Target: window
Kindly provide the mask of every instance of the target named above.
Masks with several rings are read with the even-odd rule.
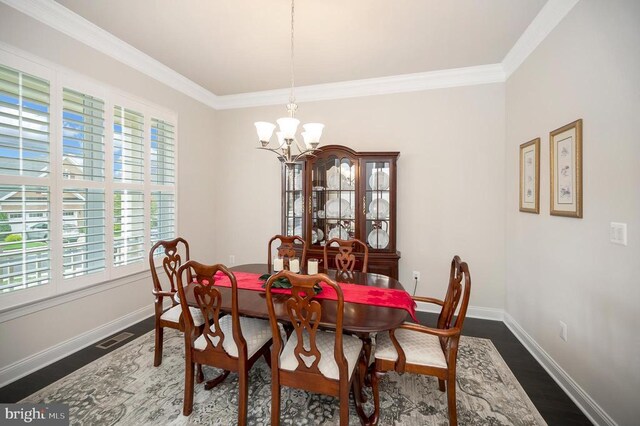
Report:
[[[115,105],[114,112],[113,142],[114,162],[113,174],[115,180],[121,182],[135,182],[142,183],[144,180],[144,118],[141,113]]]
[[[121,266],[141,261],[144,257],[144,227],[145,223],[144,206],[144,193],[137,191],[124,191],[115,191],[114,198],[114,207],[113,211],[114,221],[114,227],[113,231],[114,239],[114,245],[113,260],[115,266]]]
[[[106,269],[105,198],[104,190],[100,189],[78,188],[66,188],[63,193],[63,258],[64,278],[71,278],[102,271]]]
[[[97,98],[64,87],[63,94],[63,179],[79,179],[93,181],[104,181],[105,174],[104,123],[104,102]]]
[[[105,167],[106,163],[104,142],[105,136],[105,105],[103,99],[64,87],[63,92],[62,131],[62,174],[64,188],[62,192],[62,216],[63,272],[64,279],[79,277],[104,271],[106,267],[106,232]]]
[[[48,284],[51,275],[49,226],[48,215],[50,208],[50,116],[49,81],[0,65],[0,175],[5,185],[0,186],[0,293]]]
[[[0,50],[0,192],[0,309],[147,270],[146,258],[151,245],[159,239],[171,239],[176,237],[176,126],[173,114],[109,90],[68,72],[58,75],[55,69],[28,62]],[[59,126],[50,127],[51,117]]]
[[[175,196],[174,192],[175,178],[175,127],[167,122],[152,117],[151,122],[150,152],[151,164],[151,182],[153,186],[150,203],[151,212],[150,231],[151,244],[155,244],[158,240],[171,239],[175,234]]]

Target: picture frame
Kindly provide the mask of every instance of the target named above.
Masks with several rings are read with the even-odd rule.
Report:
[[[583,187],[582,182],[583,178],[582,161],[582,118],[550,132],[550,215],[579,218],[583,218]]]
[[[520,171],[519,206],[519,210],[523,212],[539,214],[539,207],[540,167],[540,138],[537,138],[520,145]]]

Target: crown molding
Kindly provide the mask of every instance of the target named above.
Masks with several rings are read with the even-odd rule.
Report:
[[[296,100],[306,102],[369,96],[420,91],[463,86],[504,82],[505,76],[501,64],[486,65],[384,77],[296,87]],[[289,89],[272,90],[221,96],[217,96],[218,109],[230,109],[271,105],[279,105],[287,101],[289,94]]]
[[[538,46],[564,18],[580,0],[548,0],[541,10],[507,54],[501,63],[507,80]]]
[[[52,0],[0,0],[4,3],[25,14],[129,66],[186,95],[215,109],[217,96],[187,78],[146,54],[56,2]]]
[[[504,82],[525,60],[576,4],[580,0],[548,0],[541,10],[512,48],[501,63],[393,76],[296,87],[297,101],[308,102],[410,92]],[[0,0],[11,7],[113,58],[214,109],[231,109],[283,104],[288,101],[289,89],[282,89],[218,96],[58,3],[52,0]]]

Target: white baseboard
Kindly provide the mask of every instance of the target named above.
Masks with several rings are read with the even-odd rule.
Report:
[[[154,315],[154,306],[150,305],[105,324],[81,334],[68,340],[18,361],[0,369],[0,388],[31,373],[38,370],[103,339],[119,331]]]
[[[474,318],[497,321],[503,321],[504,317],[504,312],[502,309],[494,308],[479,307],[475,306],[469,306],[467,310],[467,317]],[[421,302],[417,302],[417,306],[416,310],[422,312],[439,313],[441,309],[440,306],[428,303]]]
[[[512,316],[505,312],[504,315],[504,323],[539,363],[588,418],[592,422],[596,425],[618,426],[616,422],[585,392],[551,357],[515,320]]]

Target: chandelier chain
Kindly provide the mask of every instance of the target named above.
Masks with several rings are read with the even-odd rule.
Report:
[[[290,54],[291,56],[290,60],[291,66],[291,89],[290,96],[289,100],[291,104],[295,103],[294,86],[294,0],[291,0],[291,38],[290,43],[291,41],[291,50]]]

